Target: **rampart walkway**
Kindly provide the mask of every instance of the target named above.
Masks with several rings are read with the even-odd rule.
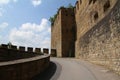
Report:
[[[77,59],[63,58],[51,58],[51,62],[52,61],[49,68],[44,72],[45,73],[39,74],[42,76],[37,75],[39,76],[36,76],[36,79],[33,80],[120,80],[120,76],[117,75],[107,69],[103,68],[102,66],[98,66],[87,62],[88,61],[81,61]]]

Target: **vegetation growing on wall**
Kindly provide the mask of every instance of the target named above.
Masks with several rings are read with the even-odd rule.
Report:
[[[57,14],[53,15],[53,16],[49,18],[49,20],[51,23],[51,25],[53,25],[55,20],[57,16]]]
[[[70,8],[74,10],[74,6],[72,4],[68,4],[68,6],[66,7],[62,6],[58,9],[56,14],[54,14],[51,18],[50,16],[49,20],[51,23],[51,25],[54,25],[55,20],[57,17],[58,13],[61,8]]]

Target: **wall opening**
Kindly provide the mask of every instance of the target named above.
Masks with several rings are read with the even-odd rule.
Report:
[[[93,5],[96,1],[98,0],[93,0]]]
[[[104,5],[104,12],[105,12],[109,9],[110,5],[110,1],[108,0],[107,1]]]
[[[98,18],[98,12],[95,12],[94,16],[94,20],[97,20]]]
[[[92,0],[89,0],[89,4],[91,4]]]
[[[90,22],[93,23],[97,21],[99,17],[98,11],[91,11],[90,14]]]
[[[82,4],[82,0],[80,0],[80,4]]]

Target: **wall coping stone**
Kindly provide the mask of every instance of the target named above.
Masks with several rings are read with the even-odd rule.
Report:
[[[51,56],[47,54],[45,54],[43,55],[37,56],[29,58],[22,59],[10,61],[4,62],[0,62],[0,67],[3,66],[11,65],[23,63],[36,61],[37,60],[45,58]]]

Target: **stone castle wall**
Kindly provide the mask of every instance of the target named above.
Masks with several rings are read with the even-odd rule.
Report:
[[[77,57],[88,60],[95,63],[103,65],[114,71],[119,74],[120,74],[120,1],[118,0],[117,1],[116,3],[116,0],[105,0],[105,2],[107,1],[110,1],[110,6],[112,5],[114,6],[108,9],[110,11],[106,12],[104,11],[105,9],[103,8],[104,13],[108,13],[104,15],[102,19],[101,19],[96,23],[95,24],[92,28],[85,33],[85,34],[77,36],[80,38],[78,38],[77,47],[76,54],[77,52]],[[112,4],[113,2],[115,5],[115,6]],[[106,4],[106,3],[103,3],[105,4]],[[78,28],[77,30],[79,30]],[[99,12],[98,13],[99,15]],[[78,33],[79,35],[79,32]]]
[[[62,15],[61,19],[62,17],[61,23],[62,21],[62,27],[61,25],[62,29],[61,33],[62,35],[62,47],[61,45],[62,49],[62,57],[70,57],[74,56],[75,46],[75,22],[74,9],[73,10],[69,8],[65,9],[62,9]]]
[[[41,73],[48,68],[50,61],[50,55],[48,55],[49,51],[49,50],[45,48],[44,50],[43,48],[43,52],[41,52],[41,48],[35,48],[34,52],[32,47],[28,47],[26,51],[25,48],[25,47],[20,46],[17,50],[17,46],[9,45],[9,46],[5,44],[2,44],[0,47],[0,80],[32,80],[32,78],[39,74],[40,73]],[[45,54],[42,53],[47,53]]]
[[[39,55],[34,57],[22,59],[12,61],[4,62],[0,62],[0,80],[33,80],[34,77],[41,73],[48,68],[50,61],[50,56],[48,55]]]
[[[57,55],[55,55],[59,57],[63,55],[60,54],[62,53],[61,49],[62,51],[61,47],[62,49],[61,44],[62,46],[61,39],[61,35],[62,37],[61,32],[61,11],[59,11],[59,12],[56,19],[54,23],[54,25],[52,25],[51,30],[51,35],[52,33],[51,38],[51,47],[52,49],[56,49],[56,50]]]
[[[95,63],[107,66],[109,68],[117,73],[119,73],[120,75],[120,0],[78,0],[76,3],[74,10],[75,18],[75,29],[76,33],[74,33],[75,35],[75,57],[78,58],[85,59]],[[64,23],[62,23],[58,23],[60,24],[53,27],[55,28],[59,26],[59,29],[52,29],[52,35],[56,35],[57,36],[62,37],[61,32],[59,36],[56,32],[60,32],[62,30],[61,26],[65,23],[71,25],[73,25],[68,22],[66,23],[66,21],[71,18],[68,18],[64,19],[64,17],[59,17],[61,18],[57,19],[58,21],[65,20]],[[63,46],[66,44],[63,44],[62,48],[60,49],[56,49],[56,51],[57,55],[62,54],[57,52],[63,51],[61,49],[65,47]],[[52,36],[53,41],[58,42],[58,41],[62,41],[61,38],[55,39],[55,36]],[[57,47],[56,48],[61,45],[62,45],[62,42],[59,42],[59,44],[53,44]],[[62,33],[63,35],[65,34],[63,33]],[[71,36],[68,37],[71,38]],[[66,38],[64,37],[63,37],[64,39]],[[67,43],[67,38],[66,41]],[[53,45],[52,42],[51,44]],[[63,15],[65,15],[64,13]],[[67,52],[66,54],[68,54]],[[55,33],[57,34],[54,34]]]
[[[83,0],[85,1],[81,0],[78,0],[78,2],[76,4],[75,14],[76,18],[76,27],[77,25],[76,29],[77,27],[76,31],[77,29],[77,33],[76,37],[77,36],[76,46],[76,50],[75,54],[76,52],[76,57],[78,57],[80,52],[79,53],[80,49],[80,46],[79,48],[80,44],[80,38],[95,25],[105,17],[111,10],[115,4],[116,2],[116,0],[101,0],[103,1],[99,0]],[[103,7],[106,6],[108,7]]]

